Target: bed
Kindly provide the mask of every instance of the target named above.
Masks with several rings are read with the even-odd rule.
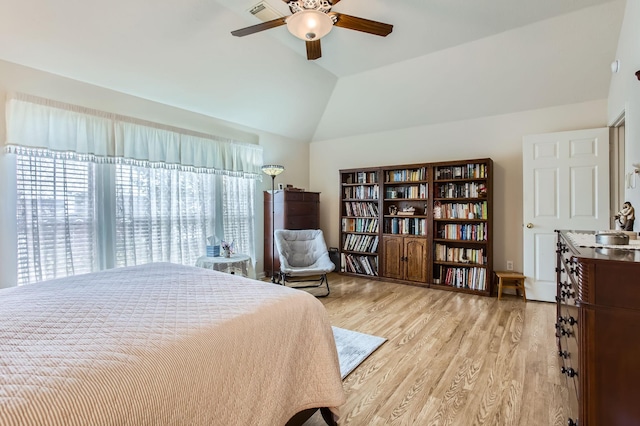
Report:
[[[326,312],[320,301],[305,292],[206,269],[163,263],[158,263],[69,277],[47,282],[0,290],[0,425],[284,425],[293,417],[324,407],[325,420],[336,421],[339,406],[345,402],[334,339]]]

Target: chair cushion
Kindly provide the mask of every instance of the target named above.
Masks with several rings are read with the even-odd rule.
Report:
[[[280,258],[281,266],[281,271],[288,274],[301,276],[306,275],[321,274],[329,272],[333,270],[335,266],[329,257],[323,234],[321,230],[275,230],[275,240]]]

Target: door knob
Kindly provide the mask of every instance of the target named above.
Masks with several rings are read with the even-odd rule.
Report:
[[[534,225],[531,223],[527,223],[526,227],[530,229],[533,228]]]

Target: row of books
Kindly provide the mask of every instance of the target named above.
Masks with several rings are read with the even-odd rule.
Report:
[[[420,184],[418,185],[390,187],[389,186],[385,187],[385,198],[389,199],[392,198],[402,198],[425,199],[428,197],[428,188],[426,184]]]
[[[377,183],[378,179],[378,174],[374,171],[369,172],[361,171],[350,174],[346,175],[345,183],[349,184],[358,183]]]
[[[369,202],[344,202],[346,216],[371,217],[378,217],[379,213],[378,204]]]
[[[477,249],[457,247],[452,247],[442,244],[435,243],[435,261],[452,262],[474,264],[478,264],[482,265],[486,264],[486,259],[484,249]]]
[[[342,218],[342,232],[364,232],[377,233],[379,229],[378,219],[362,218]]]
[[[486,289],[487,279],[487,273],[486,268],[474,267],[451,267],[441,266],[439,269],[439,278],[434,278],[434,284],[448,285],[453,287],[484,291]]]
[[[482,219],[487,219],[487,201],[482,202],[470,203],[444,203],[439,205],[440,210],[439,217],[437,211],[438,205],[434,209],[434,217],[439,218],[466,219],[470,218],[470,212],[474,216],[471,218]]]
[[[485,164],[468,164],[464,166],[458,166],[438,167],[435,171],[435,179],[458,179],[481,178],[488,178],[487,168]]]
[[[374,276],[378,275],[378,256],[361,256],[342,253],[341,256],[341,268],[342,272],[348,272],[361,274]]]
[[[378,244],[378,236],[374,235],[345,234],[343,245],[343,250],[348,251],[366,252],[373,253],[377,252]]]
[[[426,219],[422,218],[414,218],[408,217],[402,218],[385,218],[384,225],[384,232],[389,234],[422,235],[427,235],[427,230]]]
[[[394,170],[386,172],[385,177],[386,182],[396,182],[419,181],[423,181],[427,179],[426,167],[421,167],[423,168],[414,169]]]
[[[442,238],[454,240],[487,241],[487,223],[478,223],[476,224],[438,224],[437,234],[438,238]]]
[[[379,199],[379,186],[375,185],[371,186],[364,186],[344,187],[344,198],[349,199]]]
[[[465,183],[447,183],[436,185],[435,193],[441,198],[477,198],[482,196],[486,196],[486,186],[484,183],[472,182],[467,182]]]

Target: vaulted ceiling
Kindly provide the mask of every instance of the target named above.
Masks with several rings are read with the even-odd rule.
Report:
[[[0,59],[16,63],[302,141],[323,140],[352,135],[607,98],[610,78],[609,63],[614,59],[624,8],[624,0],[341,0],[334,8],[336,12],[394,24],[393,32],[385,38],[336,27],[322,41],[323,58],[307,62],[304,42],[293,37],[284,26],[240,38],[231,36],[230,31],[261,22],[247,12],[259,0],[183,0],[179,1],[123,0],[99,1],[0,0]],[[284,17],[291,12],[282,0],[266,0]]]

